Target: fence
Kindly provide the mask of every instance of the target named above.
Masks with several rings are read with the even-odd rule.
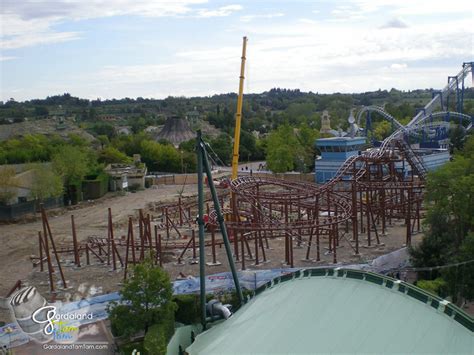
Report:
[[[197,173],[191,174],[181,174],[159,175],[145,177],[147,181],[147,186],[154,185],[174,185],[197,184]],[[244,176],[251,175],[255,177],[270,178],[276,178],[291,181],[301,181],[314,182],[314,173],[282,173],[276,174],[269,172],[255,172],[251,173],[247,171],[242,172],[239,172],[239,176]],[[230,172],[220,172],[214,173],[214,178],[220,178],[226,176],[230,176]]]
[[[9,205],[0,205],[0,221],[11,221],[22,217],[28,214],[32,214],[36,213],[40,211],[40,205],[41,201],[37,200],[30,201]],[[42,201],[45,209],[56,208],[63,206],[63,197],[53,198],[46,199]]]

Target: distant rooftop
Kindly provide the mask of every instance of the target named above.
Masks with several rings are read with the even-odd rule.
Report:
[[[338,137],[320,138],[316,140],[316,145],[319,146],[325,146],[330,145],[328,146],[339,145],[354,145],[365,144],[366,140],[366,137],[352,137],[346,136],[344,137]]]
[[[113,164],[110,164],[104,169],[109,175],[114,176],[120,176],[124,175],[124,174],[133,176],[134,175],[146,175],[147,170],[145,166],[144,165],[139,167],[132,165],[116,163],[111,163]]]
[[[198,336],[193,344],[185,350],[190,354],[314,354],[325,353],[417,354],[472,354],[474,347],[474,319],[448,302],[408,284],[375,274],[355,270],[321,269],[310,269],[283,276],[257,289],[257,296],[252,299],[230,318]]]

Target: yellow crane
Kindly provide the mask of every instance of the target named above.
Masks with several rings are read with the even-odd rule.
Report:
[[[245,69],[246,51],[247,37],[243,37],[243,42],[241,62],[240,78],[239,83],[239,91],[237,103],[236,122],[235,129],[233,150],[232,165],[232,180],[237,178],[238,171],[239,151],[240,137],[241,123],[242,113],[243,91],[244,77]]]

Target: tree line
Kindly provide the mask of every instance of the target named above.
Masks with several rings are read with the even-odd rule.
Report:
[[[412,263],[414,267],[428,268],[428,271],[423,271],[418,273],[420,280],[417,285],[445,297],[450,297],[457,305],[462,305],[464,301],[474,301],[474,154],[474,135],[470,135],[454,155],[453,160],[437,170],[428,174],[425,201],[427,208],[427,215],[424,222],[425,234],[420,244],[410,251]],[[449,267],[436,268],[445,265]]]

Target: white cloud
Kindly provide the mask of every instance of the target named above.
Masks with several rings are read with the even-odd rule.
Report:
[[[205,0],[122,0],[118,1],[114,0],[89,0],[85,1],[77,0],[53,0],[47,1],[23,0],[21,1],[6,1],[2,3],[2,12],[8,14],[16,14],[26,20],[45,18],[58,18],[78,20],[83,19],[106,17],[124,15],[130,15],[152,17],[174,16],[187,14],[193,11],[192,6],[208,2]]]
[[[221,8],[211,10],[207,9],[199,9],[197,12],[197,16],[206,18],[211,17],[221,17],[228,16],[234,12],[242,10],[244,8],[240,5],[226,5],[228,6],[219,7]]]
[[[52,28],[55,24],[59,23],[59,19],[55,17],[49,18],[37,18],[26,20],[15,14],[0,14],[0,21],[2,24],[2,29],[0,35],[0,47],[4,50],[26,47],[41,44],[48,44],[68,41],[80,38],[80,34],[77,32],[55,32]]]
[[[278,17],[282,17],[285,15],[282,13],[271,13],[267,14],[261,14],[249,15],[241,16],[240,19],[243,22],[248,22],[252,21],[256,19],[269,19]]]
[[[232,30],[236,33],[246,33],[250,36],[247,51],[247,68],[245,88],[250,88],[254,92],[261,92],[277,86],[316,92],[356,92],[386,88],[408,89],[429,87],[440,88],[444,86],[446,75],[454,75],[460,69],[461,59],[458,66],[423,66],[418,64],[433,61],[446,61],[455,58],[468,58],[472,57],[471,40],[464,35],[472,28],[469,19],[452,19],[443,23],[443,32],[439,31],[439,23],[414,24],[403,31],[389,29],[382,31],[376,29],[375,23],[354,25],[350,22],[335,23],[311,22],[294,20],[286,23],[241,22]],[[79,86],[76,95],[91,97],[101,96],[107,98],[129,96],[153,97],[206,95],[237,91],[241,49],[239,40],[233,46],[209,45],[203,48],[196,45],[186,46],[187,50],[178,52],[173,57],[166,59],[160,64],[108,66],[96,73],[71,79]]]
[[[253,15],[233,16],[224,31],[227,38],[209,42],[205,45],[190,40],[179,45],[184,49],[171,56],[154,57],[145,65],[106,66],[97,72],[69,74],[67,78],[56,78],[45,84],[25,87],[21,94],[26,98],[50,95],[67,91],[83,97],[165,97],[169,95],[205,95],[237,91],[241,49],[240,35],[248,34],[246,88],[259,92],[278,86],[316,92],[356,92],[394,87],[404,89],[431,87],[440,88],[444,86],[447,75],[454,75],[460,68],[461,63],[472,58],[472,21],[468,14],[442,17],[419,16],[422,1],[409,2],[386,0],[374,1],[354,0],[333,8],[335,12],[330,21],[317,16],[318,22],[312,19],[311,10],[298,16],[276,13]],[[44,9],[24,7],[15,13],[5,12],[2,17],[2,49],[44,43],[50,43],[80,38],[81,33],[55,31],[55,25],[68,21],[92,17],[114,16],[127,13],[138,16],[178,16],[193,19],[201,17],[227,16],[243,9],[241,5],[213,6],[200,4],[204,1],[135,1],[127,0],[102,2],[89,0],[85,1],[62,1],[60,7],[46,4]],[[440,13],[446,7],[430,3],[431,12]],[[451,6],[459,11],[468,11],[469,7],[459,8],[457,1]],[[283,17],[278,21],[257,21],[272,17]],[[240,38],[228,46],[230,36]],[[405,20],[411,25],[401,31]],[[15,91],[11,88],[8,95]]]
[[[10,56],[6,56],[0,55],[0,62],[2,61],[6,61],[16,59],[16,57]]]
[[[424,16],[436,14],[441,14],[464,13],[472,11],[472,0],[438,1],[425,2],[427,0],[412,0],[408,1],[392,0],[379,0],[375,1],[371,0],[351,0],[352,4],[360,9],[358,10],[364,13],[371,13],[382,10],[392,12],[393,14],[404,15],[422,15]]]
[[[227,16],[234,12],[242,9],[242,5],[228,5],[213,9],[195,8],[196,5],[207,3],[207,0],[122,0],[118,1],[112,0],[89,0],[85,1],[75,0],[55,0],[47,1],[24,0],[20,1],[3,1],[0,17],[1,26],[0,43],[3,49],[9,49],[68,41],[80,38],[79,32],[61,32],[54,30],[55,26],[68,21],[76,21],[95,18],[118,16],[122,15],[150,17],[183,16],[211,17],[218,16]]]
[[[355,26],[351,22],[335,24],[301,20],[284,24],[244,23],[233,30],[237,33],[248,33],[250,41],[247,50],[247,61],[251,69],[246,81],[254,92],[263,91],[275,86],[290,87],[322,92],[374,90],[395,87],[403,89],[418,87],[443,87],[446,75],[454,75],[459,68],[450,66],[432,68],[432,64],[426,67],[410,64],[434,61],[449,61],[453,58],[468,58],[472,56],[470,39],[464,35],[471,27],[469,19],[453,19],[443,23],[444,32],[440,32],[438,23],[415,24],[403,31],[391,30],[377,31],[375,23]],[[195,63],[201,73],[209,73],[211,82],[216,82],[218,86],[213,86],[202,82],[192,89],[207,95],[212,90],[219,92],[235,91],[240,48],[237,46],[212,49],[192,49],[176,54],[180,59],[199,60]],[[182,63],[171,69],[176,72],[181,72]],[[405,72],[403,76],[399,75],[401,71]],[[180,80],[185,80],[180,74]]]
[[[403,28],[407,28],[408,26],[405,22],[400,19],[396,18],[394,18],[384,23],[380,28],[384,29],[395,28],[401,29]]]
[[[407,68],[407,64],[405,63],[394,63],[390,65],[390,69],[394,70],[395,71],[399,71],[403,70]]]
[[[317,24],[317,21],[311,19],[305,18],[302,18],[298,19],[298,22],[308,24]]]

